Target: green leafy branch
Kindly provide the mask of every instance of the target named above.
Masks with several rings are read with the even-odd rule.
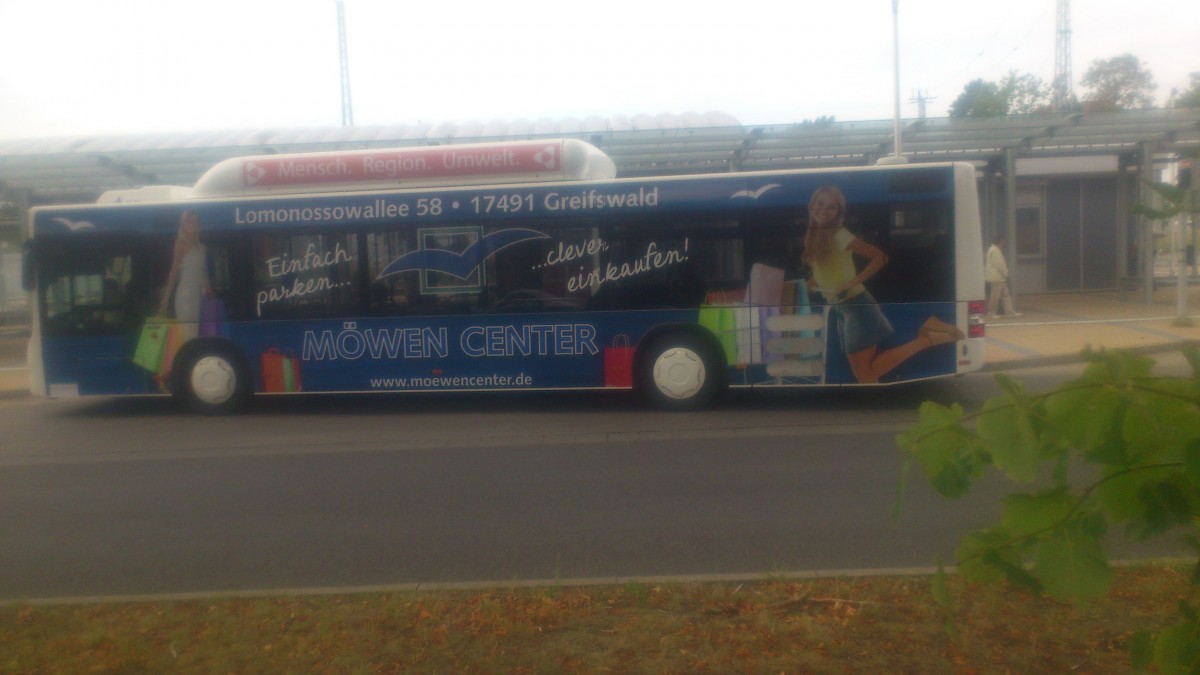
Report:
[[[1147,182],[1147,185],[1156,197],[1159,206],[1152,206],[1148,204],[1135,204],[1132,208],[1133,213],[1152,220],[1169,221],[1182,214],[1188,214],[1194,219],[1200,216],[1200,188],[1186,188],[1163,182]],[[1188,327],[1193,325],[1192,319],[1187,315],[1183,282],[1181,279],[1179,290],[1181,299],[1179,316],[1174,320],[1174,325]],[[1189,236],[1194,236],[1194,231]]]
[[[1182,213],[1188,213],[1194,215],[1200,215],[1200,188],[1185,188],[1163,182],[1147,182],[1150,188],[1160,199],[1162,207],[1158,208],[1143,204],[1133,204],[1133,212],[1153,220],[1169,220]]]
[[[1088,598],[1108,593],[1113,578],[1104,543],[1111,525],[1123,525],[1127,536],[1140,539],[1181,530],[1196,550],[1200,550],[1197,525],[1200,521],[1200,349],[1184,352],[1192,367],[1191,378],[1152,377],[1153,360],[1121,351],[1087,351],[1083,355],[1087,364],[1081,377],[1050,392],[1034,395],[1008,376],[995,376],[1003,394],[987,401],[979,411],[968,414],[958,405],[922,404],[917,424],[896,439],[908,456],[897,493],[897,516],[911,467],[918,464],[933,487],[946,498],[959,498],[990,469],[997,469],[1011,481],[1034,487],[1004,496],[999,523],[965,535],[954,556],[961,576],[972,582],[1006,582],[1057,598]],[[1143,666],[1153,659],[1165,673],[1182,664],[1200,664],[1200,614],[1185,601],[1181,605],[1182,625],[1157,637],[1139,636],[1134,645],[1134,664]],[[934,579],[934,596],[952,611],[942,570]],[[1198,566],[1192,583],[1200,581]]]

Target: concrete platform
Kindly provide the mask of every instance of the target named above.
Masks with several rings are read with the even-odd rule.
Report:
[[[1149,352],[1177,349],[1188,344],[1200,344],[1200,289],[1190,289],[1186,306],[1193,326],[1179,326],[1175,288],[1157,290],[1152,303],[1121,297],[1115,292],[1074,293],[1030,295],[1017,298],[1021,317],[989,320],[986,329],[987,344],[985,355],[988,370],[997,370],[1038,365],[1051,361],[1068,361],[1076,358],[1085,348],[1126,349]]]

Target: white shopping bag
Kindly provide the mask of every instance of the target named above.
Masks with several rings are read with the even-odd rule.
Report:
[[[782,302],[785,273],[783,269],[773,267],[760,263],[755,263],[751,269],[750,281],[747,296],[750,304],[764,306],[779,306]]]
[[[736,348],[736,364],[762,363],[762,352],[761,307],[742,305],[734,308],[735,320]]]

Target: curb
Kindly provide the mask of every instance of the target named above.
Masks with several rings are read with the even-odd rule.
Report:
[[[1024,358],[1017,360],[1008,360],[991,363],[985,363],[979,372],[994,372],[1042,367],[1047,366],[1064,365],[1084,362],[1083,349],[1077,354],[1050,355]],[[1185,348],[1200,346],[1200,341],[1195,340],[1136,347],[1101,348],[1093,351],[1124,351],[1139,355],[1143,355],[1179,351]]]

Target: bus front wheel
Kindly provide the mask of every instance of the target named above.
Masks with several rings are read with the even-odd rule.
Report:
[[[250,381],[238,359],[224,349],[204,349],[192,355],[180,377],[181,393],[188,407],[203,414],[226,414],[238,410],[245,402],[250,391]]]
[[[677,333],[664,336],[652,343],[645,353],[642,370],[642,390],[649,400],[658,408],[681,411],[701,408],[712,402],[721,390],[721,380],[718,360],[713,354],[713,350],[698,337],[685,333]]]

